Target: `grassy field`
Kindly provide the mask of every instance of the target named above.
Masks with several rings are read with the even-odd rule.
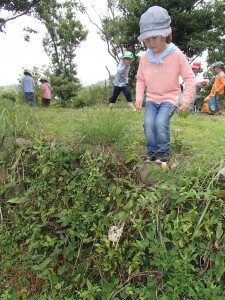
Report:
[[[124,104],[117,107],[110,113],[105,106],[77,110],[69,109],[48,109],[50,110],[37,109],[36,114],[37,116],[39,129],[37,130],[37,124],[31,128],[34,134],[40,134],[47,137],[72,140],[84,140],[94,144],[106,144],[116,146],[118,150],[123,151],[128,148],[132,149],[142,160],[146,150],[143,126],[144,110],[135,112],[130,111]],[[204,163],[216,161],[220,161],[224,157],[225,143],[225,115],[219,116],[211,116],[204,114],[184,115],[176,113],[171,120],[171,131],[172,153],[177,154],[176,158],[182,162],[185,154],[186,163],[193,162]]]
[[[171,162],[176,163],[176,169],[163,170],[154,164],[146,165],[142,162],[146,152],[143,124],[144,111],[133,112],[128,109],[125,102],[119,103],[111,113],[105,106],[77,109],[63,109],[52,106],[48,109],[19,106],[0,101],[0,134],[2,138],[0,159],[0,300],[34,299],[45,300],[136,300],[225,300],[224,282],[225,278],[225,190],[224,181],[220,179],[220,173],[225,166],[225,116],[211,116],[203,114],[191,115],[176,113],[171,120]],[[111,242],[108,234],[113,225],[120,229],[122,233],[117,242]],[[19,136],[29,142],[22,148],[16,147],[16,140]],[[143,172],[148,176],[143,179]]]

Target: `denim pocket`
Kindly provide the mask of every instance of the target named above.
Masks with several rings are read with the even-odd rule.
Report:
[[[178,108],[174,105],[172,103],[169,111],[169,115],[171,118],[176,110],[177,112]]]

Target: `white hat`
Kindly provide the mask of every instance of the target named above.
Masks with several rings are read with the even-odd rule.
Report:
[[[25,73],[30,74],[31,76],[31,71],[29,69],[25,69],[24,72]]]
[[[149,37],[156,36],[164,36],[164,37],[168,36],[171,32],[172,31],[170,26],[171,20],[170,16],[168,14],[167,10],[159,6],[152,6],[143,14],[142,15],[140,19],[140,35],[138,38],[139,41],[142,42]]]
[[[41,76],[39,81],[46,81],[47,83],[48,80],[46,76],[43,75]]]

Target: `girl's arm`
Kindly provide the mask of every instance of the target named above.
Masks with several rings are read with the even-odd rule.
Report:
[[[143,73],[143,69],[142,58],[140,61],[138,70],[136,78],[137,79],[136,84],[136,107],[137,109],[141,109],[142,107],[142,105],[144,94],[146,87],[145,79]]]

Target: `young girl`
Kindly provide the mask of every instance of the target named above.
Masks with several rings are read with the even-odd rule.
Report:
[[[51,98],[52,88],[50,84],[45,76],[43,76],[40,79],[41,84],[42,82],[42,106],[44,107],[48,107],[50,104]]]
[[[185,89],[182,104],[179,110],[188,112],[195,89],[195,77],[191,68],[185,56],[172,42],[170,22],[171,24],[171,19],[167,12],[164,8],[157,6],[152,6],[140,17],[140,32],[139,41],[144,42],[148,49],[142,57],[140,61],[137,74],[136,93],[136,108],[141,110],[143,97],[145,89],[147,92],[147,96],[145,108],[144,125],[144,129],[146,137],[147,147],[147,155],[144,160],[147,162],[154,161],[158,163],[167,162],[170,151],[170,119],[177,108],[180,94],[180,88],[179,77],[181,76],[185,84]]]

